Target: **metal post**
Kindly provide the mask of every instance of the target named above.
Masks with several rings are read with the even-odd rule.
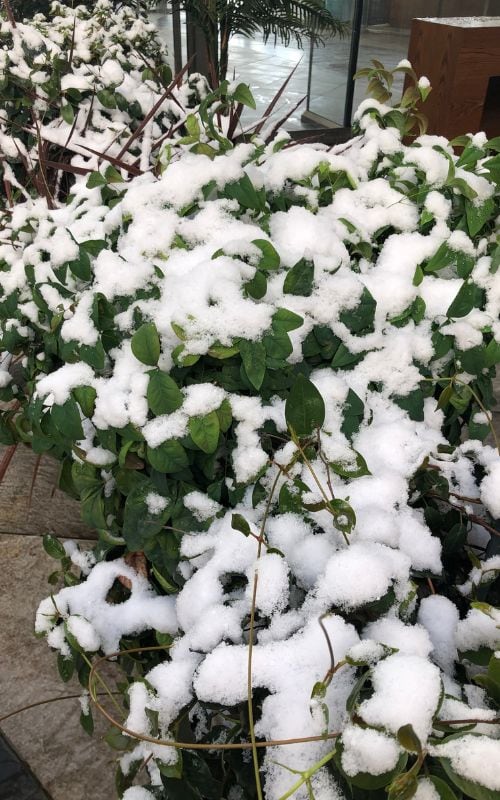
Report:
[[[351,123],[353,104],[354,91],[355,87],[354,75],[357,69],[357,65],[360,39],[364,0],[355,0],[353,17],[351,42],[348,66],[348,71],[346,95],[344,110],[344,127],[349,127]]]
[[[172,10],[173,41],[174,55],[174,65],[175,73],[177,74],[181,71],[183,64],[182,47],[181,30],[180,5],[174,4]]]

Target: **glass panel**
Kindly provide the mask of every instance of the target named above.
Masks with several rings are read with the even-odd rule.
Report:
[[[411,20],[417,17],[428,17],[441,18],[466,16],[476,18],[475,24],[479,24],[482,17],[500,15],[500,0],[364,0],[357,67],[361,68],[370,65],[372,59],[377,59],[390,69],[407,56],[410,36]],[[305,116],[308,120],[331,125],[343,125],[349,74],[349,54],[351,42],[351,31],[342,39],[335,38],[327,42],[325,47],[314,47],[310,61],[308,107]],[[336,16],[352,24],[355,4],[354,0],[325,0],[326,7]],[[360,80],[355,83],[353,110],[366,97],[366,81]],[[400,96],[403,85],[403,75],[395,80],[393,91],[396,98]],[[471,19],[463,24],[473,23]]]
[[[336,17],[349,23],[349,29],[346,35],[341,39],[337,37],[327,40],[324,46],[313,47],[310,69],[308,105],[306,116],[317,117],[320,123],[324,117],[330,124],[343,125],[345,103],[348,79],[348,68],[351,43],[351,31],[355,4],[353,0],[326,0],[325,4],[329,11]]]

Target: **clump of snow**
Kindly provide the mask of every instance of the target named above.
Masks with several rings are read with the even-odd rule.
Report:
[[[478,736],[467,734],[432,748],[432,753],[440,757],[448,758],[453,769],[462,777],[493,791],[500,791],[500,774],[498,770],[498,765],[500,758],[500,741],[492,739],[486,736]]]
[[[423,657],[396,653],[374,666],[372,680],[374,691],[372,697],[363,701],[359,707],[359,714],[368,724],[383,728],[393,733],[397,733],[398,729],[407,724],[411,724],[422,742],[426,741],[431,732],[433,718],[439,704],[442,687],[439,669]]]
[[[369,728],[363,729],[355,725],[347,725],[342,734],[342,753],[341,760],[342,768],[347,775],[354,776],[358,773],[369,773],[373,775],[378,775],[388,772],[394,768],[400,755],[401,751],[395,739],[383,733]]]
[[[149,513],[156,515],[160,514],[166,507],[168,503],[168,500],[160,495],[154,492],[150,492],[146,497],[146,503]]]

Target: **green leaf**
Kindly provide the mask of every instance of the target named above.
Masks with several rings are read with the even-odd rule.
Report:
[[[159,472],[167,474],[181,471],[187,467],[189,462],[185,449],[179,441],[175,440],[169,440],[154,448],[147,447],[147,458],[152,467]]]
[[[273,329],[279,332],[289,332],[301,327],[304,322],[303,317],[285,308],[279,308],[272,317],[272,325]]]
[[[483,687],[496,706],[500,708],[500,659],[493,654],[489,661],[486,675],[482,674],[476,675],[473,679],[476,683]],[[493,580],[499,573],[495,573],[491,576]]]
[[[447,242],[443,242],[438,248],[434,255],[429,259],[425,265],[425,273],[434,273],[444,268],[453,262],[455,257],[454,251],[448,246]]]
[[[160,342],[158,332],[154,323],[144,323],[133,335],[131,341],[131,348],[134,355],[141,363],[152,366],[156,366],[160,355]]]
[[[69,682],[72,677],[74,673],[75,667],[75,662],[72,657],[68,658],[64,657],[61,653],[58,653],[57,660],[57,666],[59,675],[64,682]]]
[[[193,114],[189,114],[186,118],[184,123],[187,130],[188,134],[196,139],[200,138],[201,130],[198,118]]]
[[[231,405],[227,397],[222,403],[220,407],[216,411],[219,421],[220,429],[222,433],[225,433],[230,427],[232,423],[232,412]]]
[[[397,740],[402,747],[409,752],[416,753],[422,753],[422,746],[420,740],[411,724],[407,724],[400,727],[397,732]]]
[[[61,116],[68,125],[72,125],[74,121],[75,116],[74,114],[74,110],[71,104],[63,104],[61,107]]]
[[[247,294],[254,299],[258,300],[264,297],[267,291],[267,279],[265,274],[257,270],[253,278],[245,283],[244,288]]]
[[[208,454],[213,453],[217,449],[220,430],[219,420],[216,412],[213,411],[204,416],[192,417],[189,421],[189,433],[194,443],[199,449]]]
[[[123,525],[122,534],[130,551],[144,550],[146,543],[151,540],[160,532],[171,515],[172,507],[171,498],[166,497],[167,502],[164,509],[155,514],[149,511],[147,500],[148,495],[153,492],[159,494],[153,481],[142,482],[129,493],[124,506]]]
[[[487,346],[485,352],[485,366],[490,367],[495,365],[500,362],[500,344],[496,340],[492,339]]]
[[[245,208],[257,211],[262,210],[263,203],[260,195],[256,190],[246,172],[239,181],[229,184],[225,188],[225,192],[228,197],[232,199],[236,199],[241,206]]]
[[[70,398],[62,405],[53,405],[51,409],[51,419],[54,425],[61,435],[73,441],[77,441],[83,439],[84,435],[79,412],[75,400]]]
[[[465,203],[467,224],[470,236],[475,236],[491,218],[492,222],[497,212],[495,200],[491,198],[489,198],[480,205],[476,205],[467,199]]]
[[[232,528],[242,533],[247,537],[251,534],[251,529],[249,524],[245,518],[240,514],[233,514],[231,521]]]
[[[95,94],[97,94],[97,98],[104,108],[111,109],[116,108],[116,100],[113,92],[105,89],[102,89]]]
[[[100,187],[106,185],[106,181],[103,175],[97,171],[93,171],[89,176],[86,185],[90,189]]]
[[[244,105],[253,109],[256,109],[256,103],[252,93],[249,87],[245,83],[240,83],[232,93],[233,100]]]
[[[80,715],[80,724],[85,732],[91,736],[94,730],[94,723],[91,709],[89,708],[87,714],[84,714],[83,709]]]
[[[412,282],[413,286],[418,287],[422,282],[424,277],[424,273],[422,269],[419,265],[417,265]]]
[[[341,430],[348,439],[351,439],[354,433],[358,431],[364,416],[364,404],[355,392],[351,389],[349,389],[343,410],[343,422],[341,428]]]
[[[89,256],[84,249],[80,248],[78,260],[76,259],[68,263],[68,266],[75,276],[86,282],[91,280],[92,272]]]
[[[94,415],[95,402],[97,393],[93,386],[80,386],[73,389],[73,394],[74,398],[79,405],[85,417],[90,418]]]
[[[120,751],[127,751],[133,744],[134,740],[129,737],[124,735],[119,729],[112,727],[108,731],[103,737],[105,742],[114,749]]]
[[[57,538],[50,534],[44,534],[42,541],[43,547],[46,553],[51,557],[55,559],[60,560],[66,557],[66,552],[63,545],[62,545]]]
[[[454,318],[466,316],[474,308],[481,308],[484,302],[484,290],[472,282],[465,282],[460,289],[447,311],[447,317]]]
[[[365,353],[351,353],[345,345],[341,341],[332,359],[331,363],[332,369],[339,369],[351,367],[358,362],[364,357]]]
[[[151,567],[154,576],[162,588],[167,594],[171,594],[178,593],[178,587],[169,582],[163,574],[153,564]],[[157,642],[163,645],[165,642]],[[157,639],[160,634],[157,633]],[[171,637],[168,638],[171,640]]]
[[[108,248],[108,242],[105,240],[92,239],[80,243],[80,249],[82,249],[87,253],[93,256],[97,256],[104,249]]]
[[[404,396],[395,395],[393,399],[396,405],[407,412],[410,418],[414,421],[424,421],[424,395],[421,389],[418,388],[413,390]]]
[[[344,310],[340,315],[340,320],[353,334],[373,332],[373,325],[375,316],[376,302],[366,286],[363,290],[358,306],[351,310]]]
[[[262,256],[257,267],[262,270],[275,270],[279,269],[281,263],[279,254],[274,247],[269,241],[261,239],[256,239],[251,242],[258,247],[262,252]]]
[[[259,390],[263,382],[266,370],[266,350],[263,342],[253,342],[241,339],[239,343],[240,354],[245,372],[248,379],[255,389]]]
[[[308,436],[323,425],[325,417],[325,406],[324,401],[319,391],[309,379],[299,374],[291,389],[285,405],[285,417],[288,427],[299,437]]]
[[[351,479],[358,478],[366,475],[370,475],[371,473],[367,466],[366,462],[362,455],[358,452],[354,451],[356,457],[354,462],[340,462],[330,463],[330,467],[334,473],[344,478]]]
[[[125,182],[120,172],[110,163],[106,168],[104,173],[106,182],[108,184],[121,183]]]
[[[157,369],[149,373],[149,381],[147,391],[147,398],[149,407],[155,415],[162,415],[171,413],[177,410],[183,404],[184,396],[174,380],[166,373]]]
[[[441,778],[430,773],[427,777],[433,784],[440,797],[440,800],[457,800],[457,797],[447,782],[446,782]]]
[[[106,529],[107,525],[106,520],[103,495],[101,486],[95,488],[83,493],[81,497],[81,512],[83,519],[88,525],[97,529]]]
[[[310,296],[312,293],[314,277],[314,264],[310,261],[302,258],[287,272],[283,286],[283,293],[298,296]]]

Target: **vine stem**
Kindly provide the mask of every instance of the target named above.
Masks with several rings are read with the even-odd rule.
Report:
[[[61,701],[72,699],[78,699],[82,696],[82,692],[78,694],[69,694],[37,701],[26,705],[8,713],[0,717],[0,724],[13,717],[25,711],[33,709],[33,708]],[[99,696],[108,696],[108,691],[97,693]],[[117,691],[112,694],[121,694],[121,692]]]
[[[333,751],[324,756],[321,760],[312,765],[308,770],[300,773],[301,776],[292,787],[279,798],[279,800],[288,800],[304,783],[308,783],[311,777],[330,761],[334,757],[335,749]]]
[[[335,498],[332,491],[332,498],[329,498],[311,463],[306,455],[304,450],[296,434],[291,429],[291,437],[293,442],[301,454],[303,459],[317,486],[325,502],[327,509],[335,519],[335,515],[331,503]],[[349,539],[345,532],[341,531],[342,534],[345,541],[348,546],[350,545]],[[331,478],[327,469],[327,475],[329,484],[331,487]],[[320,458],[324,464],[325,462],[320,454]]]
[[[218,751],[235,750],[249,750],[255,748],[264,748],[276,746],[326,741],[338,738],[341,734],[340,732],[333,732],[315,736],[303,737],[296,737],[288,739],[247,742],[226,743],[222,744],[212,743],[180,742],[173,740],[165,740],[139,733],[128,728],[116,720],[102,705],[97,698],[103,693],[97,694],[95,686],[97,675],[97,668],[102,662],[117,658],[124,655],[142,652],[165,650],[166,645],[147,646],[118,651],[98,658],[93,662],[89,678],[88,689],[90,697],[97,709],[111,724],[124,733],[139,741],[149,742],[156,745],[172,747],[177,749]]]
[[[261,784],[259,767],[258,754],[254,726],[253,702],[252,691],[252,676],[253,644],[255,620],[256,601],[258,586],[258,565],[255,570],[253,585],[252,599],[250,615],[249,638],[247,669],[247,699],[249,722],[249,727],[252,750],[252,755],[257,795],[258,800],[263,800],[262,788]],[[275,477],[270,491],[260,529],[258,541],[257,558],[257,562],[261,556],[266,524],[270,511],[274,495],[282,472],[278,470]]]

